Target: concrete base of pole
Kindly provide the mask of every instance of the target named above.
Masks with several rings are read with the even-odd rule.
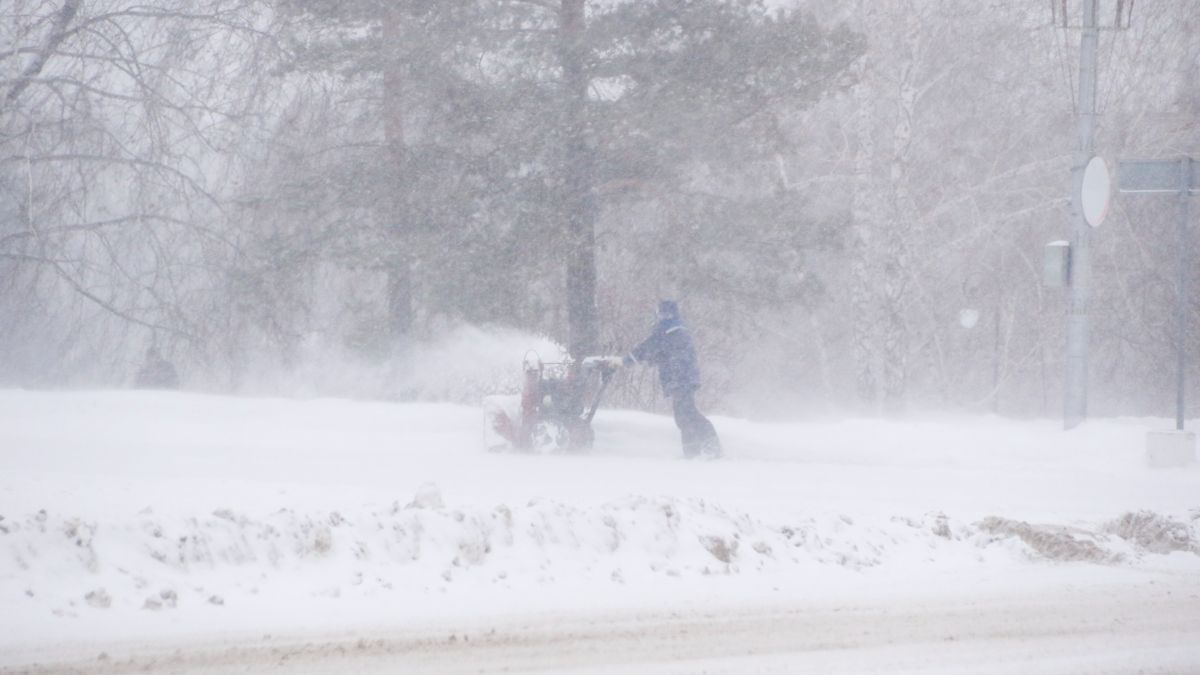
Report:
[[[1164,468],[1185,466],[1192,463],[1196,460],[1196,433],[1191,431],[1170,430],[1172,431],[1150,431],[1147,435],[1146,461],[1149,466],[1156,468]]]

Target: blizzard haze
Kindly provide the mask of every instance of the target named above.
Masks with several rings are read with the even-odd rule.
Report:
[[[1194,1],[761,0],[5,0],[0,18],[0,672],[123,672],[1052,673],[1200,673],[1200,471],[1190,430],[1200,405],[1200,275],[1194,194],[1110,192],[1101,224],[1089,226],[1074,188],[1094,156],[1121,182],[1122,161],[1159,160],[1182,179],[1200,157],[1200,21]]]
[[[1069,196],[1075,152],[1080,30],[1057,27],[1050,3],[860,2],[833,8],[810,2],[594,2],[412,3],[158,0],[145,12],[124,0],[14,1],[0,13],[3,147],[0,151],[0,384],[25,387],[128,386],[152,345],[176,366],[185,388],[214,392],[406,397],[397,382],[415,345],[437,343],[462,326],[543,335],[579,354],[623,353],[648,332],[657,299],[678,299],[703,357],[702,404],[746,417],[951,410],[1048,417],[1061,415],[1070,289],[1042,285],[1043,245],[1073,238]],[[1174,394],[1176,203],[1151,195],[1120,195],[1090,241],[1090,413],[1171,416]],[[1170,0],[1127,11],[1121,30],[1100,33],[1094,152],[1108,160],[1196,156],[1198,32],[1189,0]],[[624,378],[613,392],[624,407],[649,408],[659,398],[649,385]],[[1098,0],[1101,25],[1112,25],[1115,2]]]

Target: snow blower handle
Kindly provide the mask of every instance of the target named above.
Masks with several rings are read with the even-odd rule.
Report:
[[[593,356],[584,359],[582,365],[584,371],[597,371],[600,375],[601,384],[597,390],[589,408],[585,410],[581,418],[585,424],[590,424],[595,415],[605,391],[615,372],[623,365],[622,357],[606,356]]]
[[[591,370],[598,370],[605,374],[614,372],[623,366],[623,357],[611,356],[592,356],[584,359],[583,364],[583,368]]]

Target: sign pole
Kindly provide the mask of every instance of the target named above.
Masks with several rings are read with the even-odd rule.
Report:
[[[1185,431],[1186,370],[1188,281],[1187,275],[1190,258],[1190,195],[1200,193],[1200,174],[1196,170],[1196,160],[1187,156],[1177,160],[1154,160],[1120,161],[1118,169],[1118,189],[1121,194],[1174,194],[1179,201],[1176,247],[1176,374],[1176,429],[1172,431],[1151,430],[1147,435],[1147,462],[1154,467],[1174,467],[1187,465],[1195,461],[1195,432]]]
[[[1188,259],[1190,204],[1189,192],[1192,180],[1193,159],[1186,157],[1180,161],[1180,188],[1179,192],[1180,208],[1180,215],[1177,227],[1177,305],[1176,310],[1177,332],[1176,336],[1177,364],[1176,430],[1184,430],[1186,386],[1186,367],[1185,357],[1187,329],[1187,313],[1188,291],[1186,263]]]
[[[1187,273],[1190,259],[1190,196],[1200,192],[1200,174],[1196,170],[1197,160],[1186,156],[1178,160],[1154,160],[1120,161],[1119,166],[1119,192],[1127,194],[1175,194],[1179,202],[1175,249],[1176,259],[1176,306],[1175,310],[1176,374],[1176,429],[1182,432],[1185,428],[1186,396],[1186,360],[1189,286]]]
[[[1072,169],[1071,219],[1072,223],[1071,260],[1070,269],[1071,306],[1067,329],[1067,349],[1066,378],[1064,390],[1064,428],[1071,429],[1083,422],[1087,414],[1089,321],[1088,316],[1091,271],[1089,249],[1089,226],[1085,218],[1082,205],[1082,192],[1085,167],[1092,158],[1096,107],[1098,27],[1097,0],[1084,0],[1083,7],[1077,125],[1078,145]]]

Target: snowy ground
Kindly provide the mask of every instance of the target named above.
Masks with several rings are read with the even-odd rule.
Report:
[[[465,672],[548,669],[588,672],[926,672],[1200,672],[1200,467],[1150,470],[1142,461],[1145,430],[1169,425],[1153,420],[1096,421],[1068,434],[1052,422],[1017,422],[989,418],[770,424],[715,418],[729,455],[721,462],[684,462],[669,418],[604,409],[596,420],[597,448],[587,456],[519,456],[482,453],[480,410],[453,405],[233,398],[170,393],[5,391],[0,400],[0,668],[94,672],[259,670],[291,665],[293,672]]]

